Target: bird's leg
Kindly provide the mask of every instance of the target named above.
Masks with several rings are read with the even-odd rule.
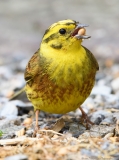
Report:
[[[40,111],[38,110],[37,109],[35,113],[36,119],[35,130],[38,130],[39,129],[38,122],[39,115]]]
[[[89,127],[90,129],[89,124],[93,125],[94,123],[90,121],[87,115],[84,110],[80,107],[79,108],[82,114],[82,117],[81,117],[84,123],[85,121],[86,125],[86,128],[89,129]]]
[[[36,121],[35,128],[33,135],[33,137],[35,137],[37,132],[39,128],[38,123],[39,112],[41,111],[37,110],[35,112]]]

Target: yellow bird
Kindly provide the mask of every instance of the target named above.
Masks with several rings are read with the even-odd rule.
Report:
[[[89,95],[94,85],[96,72],[99,68],[97,61],[93,55],[88,49],[81,45],[82,40],[90,38],[91,36],[85,35],[86,31],[84,27],[87,27],[87,25],[68,19],[67,20],[63,20],[53,24],[46,30],[41,42],[40,47],[36,53],[32,57],[28,63],[25,72],[25,76],[26,84],[25,88],[28,99],[33,103],[34,109],[36,113],[36,128],[38,128],[38,116],[40,110],[51,113],[60,114],[64,114],[68,112],[76,110],[78,106],[82,113],[82,116],[86,117],[85,113],[80,106],[86,99]]]

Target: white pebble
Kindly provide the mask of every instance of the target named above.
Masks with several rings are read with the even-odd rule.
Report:
[[[7,102],[0,107],[0,116],[8,117],[11,116],[17,116],[18,112],[18,110],[15,104],[12,103],[12,100],[11,102]]]
[[[115,79],[111,82],[111,86],[112,88],[115,92],[119,90],[119,77]]]
[[[95,86],[92,90],[91,94],[96,95],[109,95],[111,92],[111,88],[105,85],[98,85],[100,86]]]

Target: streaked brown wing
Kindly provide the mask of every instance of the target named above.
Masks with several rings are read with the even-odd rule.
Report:
[[[99,70],[99,66],[97,61],[94,56],[86,47],[82,46],[86,51],[86,52],[88,56],[92,62],[92,63],[96,69],[97,70]]]
[[[26,81],[27,82],[28,82],[33,79],[36,75],[37,73],[38,75],[39,69],[39,57],[38,53],[39,49],[38,51],[34,53],[34,54],[28,63],[26,67],[24,77]]]

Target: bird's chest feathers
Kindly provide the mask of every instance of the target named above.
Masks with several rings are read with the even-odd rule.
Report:
[[[56,54],[58,53],[54,53],[53,57],[52,54],[47,56],[47,57],[43,58],[45,62],[44,64],[48,64],[44,66],[47,74],[49,75],[50,80],[51,80],[59,86],[64,86],[73,85],[74,87],[81,86],[83,81],[85,80],[86,76],[85,71],[83,65],[85,65],[84,62],[86,54],[85,55],[84,50],[83,50],[76,53],[75,51],[70,54],[67,54],[59,53],[59,55]]]

